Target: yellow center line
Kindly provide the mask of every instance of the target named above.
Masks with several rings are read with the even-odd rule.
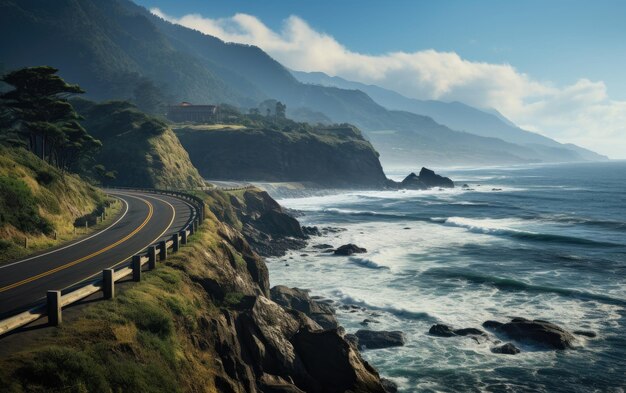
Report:
[[[17,287],[31,282],[78,264],[107,251],[125,242],[137,234],[150,220],[153,214],[154,209],[152,204],[148,201],[142,198],[136,197],[147,205],[149,209],[148,215],[141,225],[134,230],[125,237],[106,247],[89,255],[83,257],[76,260],[39,274],[7,286],[0,288],[0,293]]]

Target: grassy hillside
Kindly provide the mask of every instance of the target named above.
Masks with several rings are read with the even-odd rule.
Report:
[[[24,149],[16,149],[0,146],[0,240],[0,262],[19,257],[38,249],[48,247],[74,236],[74,224],[80,224],[83,228],[85,219],[89,219],[91,225],[96,223],[95,216],[100,214],[109,202],[101,191],[81,180],[78,176],[62,173]],[[24,238],[28,238],[28,249],[24,248]]]
[[[170,188],[187,189],[201,186],[203,181],[195,167],[190,163],[189,156],[171,129],[164,123],[139,111],[129,103],[117,101],[96,104],[82,100],[73,101],[78,111],[85,117],[84,126],[93,136],[101,141],[103,146],[95,158],[96,162],[104,166],[107,171],[116,173],[114,179],[101,179],[103,183],[111,185],[156,188]]]

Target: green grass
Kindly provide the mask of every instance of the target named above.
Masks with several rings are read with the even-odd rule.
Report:
[[[80,224],[84,228],[84,220],[89,220],[91,225],[96,224],[96,218],[110,202],[101,191],[72,174],[64,173],[42,161],[31,153],[23,149],[0,146],[0,239],[0,263],[21,257],[38,250],[52,247],[84,233],[84,229],[75,232],[74,224]],[[24,238],[28,238],[28,248],[24,247]]]

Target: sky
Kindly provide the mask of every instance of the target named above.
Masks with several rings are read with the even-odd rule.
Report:
[[[368,0],[316,1],[292,0],[135,0],[163,18],[229,41],[257,45],[290,69],[305,71],[321,71],[331,75],[392,89],[412,98],[460,101],[479,108],[495,108],[518,125],[564,142],[572,142],[615,158],[626,158],[626,21],[626,1],[528,0],[523,1],[459,0],[421,1],[417,0],[375,1]]]

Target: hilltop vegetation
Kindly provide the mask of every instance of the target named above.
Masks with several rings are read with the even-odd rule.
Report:
[[[203,181],[195,167],[190,163],[189,156],[167,124],[140,111],[130,103],[122,101],[111,101],[98,104],[83,100],[72,101],[84,119],[81,124],[95,137],[102,141],[102,147],[93,158],[103,169],[96,168],[90,173],[105,185],[128,186],[136,187],[189,189],[203,185]]]
[[[353,187],[383,188],[387,181],[378,158],[378,154],[357,128],[347,124],[328,126],[314,126],[304,123],[298,123],[281,116],[273,116],[232,114],[231,120],[237,127],[226,127],[219,129],[210,126],[204,129],[200,126],[181,126],[176,132],[182,144],[189,153],[191,160],[205,179],[226,180],[238,179],[252,181],[291,182],[312,182],[319,186],[348,188]]]
[[[22,256],[36,249],[52,246],[58,241],[70,238],[74,231],[74,223],[78,220],[84,227],[84,220],[88,218],[92,225],[96,223],[95,217],[101,214],[104,208],[110,203],[102,192],[82,180],[78,176],[65,173],[43,161],[23,148],[11,148],[0,145],[0,240],[0,261],[4,261]],[[27,236],[29,240],[29,249],[24,249],[24,240]],[[57,232],[57,240],[53,237]]]

